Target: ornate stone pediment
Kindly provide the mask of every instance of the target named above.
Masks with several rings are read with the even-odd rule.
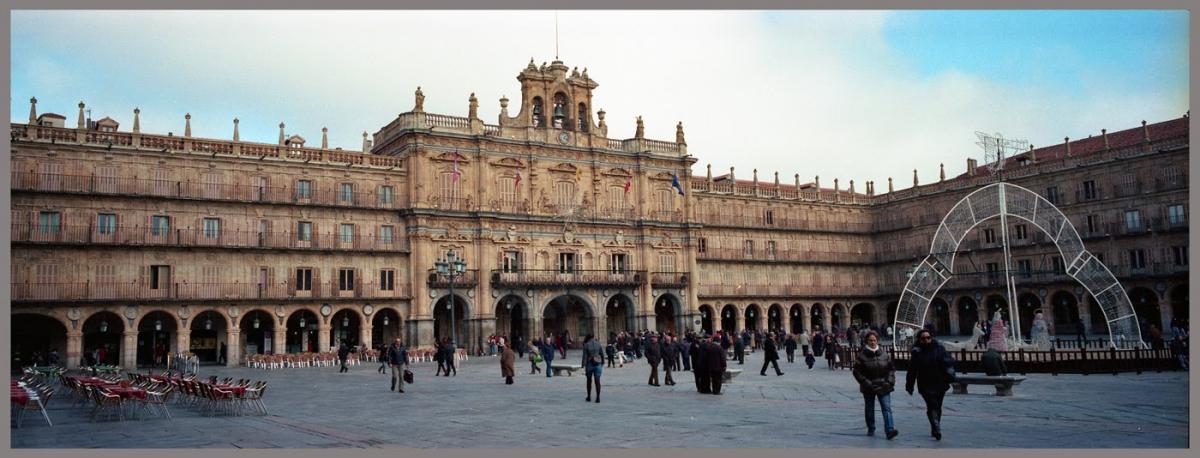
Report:
[[[469,234],[460,232],[456,224],[450,223],[443,234],[435,234],[430,237],[434,241],[470,241],[471,239]]]
[[[518,159],[509,157],[505,157],[498,160],[489,162],[490,165],[498,167],[519,168],[524,168],[525,164]]]
[[[505,232],[497,237],[493,238],[493,242],[498,243],[521,244],[528,244],[532,241],[527,237],[522,236],[518,234],[514,226],[510,226],[505,231]]]
[[[579,168],[579,167],[573,164],[567,163],[560,163],[548,169],[552,172],[564,173],[569,174],[575,174]]]
[[[432,157],[431,156],[431,160],[435,161],[444,162],[454,162],[455,158],[456,152],[445,152]],[[471,162],[466,155],[461,153],[457,153],[458,161],[461,164],[465,164]]]
[[[624,237],[623,231],[618,231],[614,236],[613,240],[609,240],[602,243],[602,246],[607,247],[628,247],[630,248],[635,247],[635,244]]]
[[[673,175],[669,173],[665,172],[660,172],[650,176],[649,178],[654,180],[665,181],[672,181]]]
[[[662,233],[659,241],[651,244],[652,248],[682,248],[682,246],[679,242],[674,240],[669,233]]]
[[[632,177],[632,173],[624,169],[620,168],[612,168],[602,172],[602,175],[610,177],[623,177],[625,178]]]

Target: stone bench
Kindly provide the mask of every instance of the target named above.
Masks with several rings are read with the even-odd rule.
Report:
[[[995,395],[1000,396],[1013,396],[1012,387],[1019,384],[1026,379],[1024,376],[998,376],[976,375],[957,375],[955,380],[952,384],[954,394],[968,394],[967,386],[972,384],[979,385],[993,385],[995,388]]]
[[[567,372],[567,376],[572,376],[575,371],[583,370],[583,366],[579,365],[575,365],[566,363],[551,363],[550,368],[555,376],[561,376],[563,371]]]
[[[739,375],[744,371],[741,369],[726,369],[722,375],[722,383],[732,383],[733,379]]]

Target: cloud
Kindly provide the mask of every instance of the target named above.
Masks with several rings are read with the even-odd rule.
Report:
[[[778,168],[785,183],[797,172],[805,182],[820,174],[825,183],[876,180],[883,191],[888,176],[896,177],[898,188],[908,187],[914,167],[924,183],[936,180],[939,162],[951,177],[965,170],[965,157],[982,157],[974,146],[974,130],[997,131],[1041,145],[1136,125],[1143,119],[1153,121],[1176,117],[1187,109],[1187,88],[1127,87],[1091,78],[1071,92],[1051,87],[1013,86],[978,75],[949,72],[922,76],[887,43],[883,28],[893,16],[886,12],[622,11],[563,11],[558,14],[560,56],[568,66],[586,67],[598,84],[594,107],[606,110],[611,137],[631,137],[637,115],[645,117],[647,137],[673,140],[675,122],[684,122],[691,153],[699,158],[696,175],[710,162],[718,174],[735,165],[741,178],[757,167],[765,181]],[[358,149],[363,131],[373,132],[412,106],[412,90],[422,85],[428,111],[465,117],[469,92],[476,92],[484,121],[495,122],[502,94],[518,101],[516,75],[532,57],[540,64],[555,57],[554,11],[208,11],[90,12],[13,12],[13,119],[25,119],[28,96],[38,95],[40,110],[71,115],[78,100],[129,125],[133,105],[141,105],[143,131],[181,132],[184,112],[192,113],[194,135],[229,139],[234,115],[240,118],[242,138],[274,143],[282,120],[288,132],[319,140],[322,126],[329,127],[331,145]]]

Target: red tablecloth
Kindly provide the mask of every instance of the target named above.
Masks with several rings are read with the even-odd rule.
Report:
[[[99,386],[114,385],[118,385],[118,384],[97,377],[85,376],[76,376],[75,379],[80,383],[86,385]]]
[[[11,389],[11,402],[14,404],[24,406],[30,399],[28,394],[24,388],[18,388],[20,387]]]
[[[148,377],[155,381],[162,382],[167,382],[169,381],[178,382],[182,380],[182,378],[177,376],[171,376],[169,377],[165,375],[157,374],[159,375],[151,375]]]
[[[115,394],[125,399],[129,399],[135,397],[141,399],[146,399],[146,391],[142,389],[130,387],[131,388],[126,388],[118,386],[113,386],[104,388],[110,393]]]
[[[223,391],[229,391],[233,393],[238,396],[243,396],[245,389],[245,387],[235,385],[213,384],[214,387]]]

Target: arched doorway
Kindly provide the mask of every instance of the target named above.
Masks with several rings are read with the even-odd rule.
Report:
[[[269,354],[273,352],[274,317],[269,313],[257,309],[243,315],[239,323],[240,333],[242,337],[243,355],[262,354]]]
[[[123,319],[113,312],[103,311],[94,314],[84,322],[83,331],[83,348],[90,365],[100,364],[113,365],[119,365],[122,360],[124,324]]]
[[[1102,330],[1107,328],[1107,318],[1094,296],[1089,293],[1085,298],[1085,303],[1087,304],[1089,317],[1088,324],[1088,329],[1086,330],[1086,334],[1094,333],[1098,330]]]
[[[177,325],[174,317],[162,311],[155,311],[145,315],[138,323],[138,329],[136,357],[137,365],[145,367],[166,367],[166,356],[174,352]]]
[[[362,321],[358,314],[353,309],[343,309],[334,313],[330,321],[330,328],[329,343],[330,347],[336,349],[343,341],[352,348],[360,344],[361,336]]]
[[[700,305],[701,327],[702,331],[706,334],[712,334],[714,330],[713,324],[714,322],[714,312],[711,306],[707,304]]]
[[[1036,313],[1041,311],[1041,301],[1034,293],[1022,293],[1017,298],[1019,314],[1020,328],[1020,334],[1022,339],[1029,340],[1032,323]]]
[[[1077,299],[1072,293],[1065,291],[1058,291],[1051,295],[1050,304],[1053,310],[1055,330],[1055,334],[1075,334],[1076,328],[1079,317],[1079,309]]]
[[[528,307],[525,300],[516,295],[509,294],[501,298],[496,304],[496,322],[495,327],[497,336],[505,337],[507,342],[515,342],[519,339],[524,342],[529,342],[528,319]]]
[[[50,364],[49,358],[50,352],[57,352],[59,360],[57,364],[61,366],[67,366],[67,329],[61,321],[49,316],[30,313],[17,313],[12,315],[11,328],[11,367],[14,371],[33,364],[44,365]]]
[[[319,329],[320,324],[317,315],[308,309],[301,309],[291,313],[286,322],[286,351],[290,353],[313,352],[318,352],[320,348]]]
[[[931,316],[926,319],[927,324],[931,324],[933,327],[932,331],[934,335],[948,335],[950,332],[950,320],[949,307],[945,300],[936,297],[930,304],[930,312]]]
[[[790,308],[791,324],[791,328],[790,330],[792,334],[798,334],[806,332],[803,327],[803,318],[804,314],[803,307],[799,304],[793,304]]]
[[[593,333],[592,321],[593,317],[591,307],[583,298],[573,295],[561,295],[549,301],[543,310],[543,331],[558,335],[565,331],[569,331],[571,340],[575,341],[571,348],[576,348],[583,340],[583,336]]]
[[[1153,325],[1161,330],[1162,325],[1161,318],[1161,312],[1158,305],[1158,295],[1146,287],[1138,287],[1131,290],[1129,296],[1137,315],[1143,341],[1149,341],[1149,325]]]
[[[623,294],[616,294],[608,299],[606,306],[606,323],[607,331],[611,334],[618,334],[622,332],[631,332],[635,330],[635,319],[633,302],[629,297]]]
[[[885,327],[894,325],[895,320],[898,307],[898,301],[893,301],[888,304],[887,309],[887,313],[885,319],[886,320]]]
[[[464,343],[468,341],[468,331],[465,325],[468,313],[467,301],[456,293],[453,298],[453,328],[451,324],[451,301],[450,296],[443,296],[436,302],[433,310],[434,322],[434,337],[438,343],[447,338],[457,338],[456,347],[463,347]]]
[[[751,304],[746,308],[744,320],[745,324],[744,329],[755,331],[761,329],[759,325],[759,321],[762,315],[761,311],[757,304]]]
[[[847,312],[844,305],[840,303],[836,303],[831,307],[830,316],[830,330],[841,331],[845,329],[845,319]]]
[[[818,330],[827,331],[828,329],[825,322],[825,307],[820,303],[816,303],[811,307],[810,314],[810,323],[813,330]]]
[[[223,314],[212,310],[207,310],[196,315],[190,322],[190,351],[196,355],[201,363],[214,363],[218,362],[222,345],[228,346],[226,340],[228,323]]]
[[[739,313],[735,305],[728,304],[722,309],[721,322],[721,329],[727,333],[733,333],[737,332],[737,314]]]
[[[1188,286],[1185,284],[1176,287],[1172,289],[1169,295],[1171,303],[1172,314],[1173,318],[1180,320],[1189,320],[1188,305]]]
[[[679,318],[682,313],[682,306],[678,298],[671,294],[662,294],[655,302],[656,330],[660,332],[669,332],[677,334],[682,327],[679,322]]]
[[[977,305],[971,297],[960,297],[957,304],[958,310],[959,335],[971,335],[975,324],[978,320],[978,310]]]
[[[851,324],[860,328],[867,327],[873,324],[874,306],[869,303],[860,303],[853,306],[851,310]]]
[[[391,308],[384,307],[377,310],[372,317],[372,343],[377,347],[381,345],[390,345],[395,339],[403,339],[402,329],[403,329],[401,317],[397,311]]]
[[[784,315],[782,306],[778,304],[772,304],[769,308],[767,316],[767,330],[772,331],[783,329],[783,323]]]

